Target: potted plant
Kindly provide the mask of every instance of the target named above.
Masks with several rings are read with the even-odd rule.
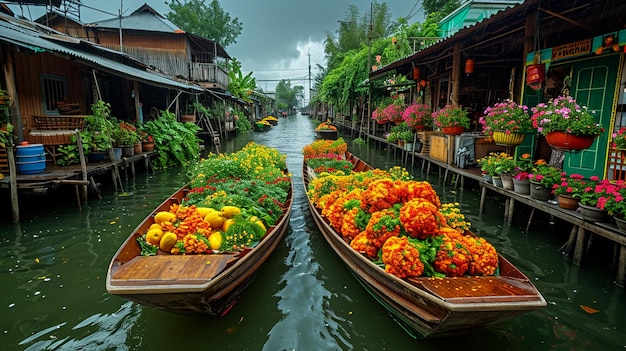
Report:
[[[552,199],[553,197],[552,193],[553,185],[561,181],[562,171],[547,164],[544,159],[538,159],[529,171],[530,189],[530,197],[537,200],[546,201]]]
[[[481,172],[485,181],[492,182],[492,176],[497,176],[498,174],[496,171],[496,165],[495,161],[497,153],[492,152],[488,155],[478,160],[477,162],[481,168]]]
[[[626,185],[622,180],[616,185],[620,188],[608,199],[604,205],[604,208],[610,216],[611,215],[615,219],[618,229],[624,233],[626,233]]]
[[[400,124],[402,121],[402,117],[404,109],[404,102],[400,99],[395,99],[392,103],[387,106],[382,110],[382,114],[385,120],[393,122],[396,124]]]
[[[7,124],[1,127],[0,128],[0,147],[4,148],[8,145],[12,145],[13,138],[12,137],[13,126],[11,123],[7,123]]]
[[[438,128],[441,128],[445,134],[454,135],[460,134],[467,128],[469,128],[470,120],[465,109],[461,106],[446,105],[445,107],[432,113],[433,121],[434,125]]]
[[[430,105],[426,104],[413,103],[404,109],[402,116],[402,120],[407,123],[407,125],[417,130],[421,130],[426,129],[432,127],[433,121]]]
[[[520,105],[509,99],[507,99],[487,108],[484,112],[484,116],[479,118],[479,122],[482,126],[483,133],[487,135],[492,136],[496,144],[517,146],[523,142],[526,132],[533,126],[528,111],[528,107],[524,105]]]
[[[569,177],[563,174],[559,183],[553,184],[553,193],[558,197],[559,203],[559,207],[566,209],[570,209],[574,210],[578,208],[579,201],[586,190],[588,185],[583,176],[578,174],[570,174]]]
[[[604,128],[600,124],[595,122],[594,116],[589,112],[585,106],[579,106],[575,100],[569,96],[558,96],[560,97],[550,99],[547,103],[541,103],[531,109],[533,113],[531,119],[533,127],[541,134],[545,136],[547,143],[556,148],[567,150],[581,150],[589,147],[597,136],[604,132]]]
[[[579,204],[581,210],[581,214],[584,219],[592,221],[605,221],[608,217],[608,209],[606,206],[614,197],[621,196],[619,193],[620,189],[624,187],[624,182],[622,181],[613,182],[608,180],[601,180],[596,176],[591,176],[584,193],[581,196]]]
[[[103,158],[106,152],[112,147],[113,143],[112,135],[115,127],[110,118],[110,104],[100,100],[91,105],[92,114],[85,117],[83,130],[79,132],[84,151],[89,156],[92,161]],[[76,138],[73,134],[72,141],[76,143]]]
[[[524,153],[516,160],[515,167],[513,173],[513,179],[514,191],[518,193],[525,194],[530,194],[530,174],[529,172],[533,164],[532,159],[530,154]]]

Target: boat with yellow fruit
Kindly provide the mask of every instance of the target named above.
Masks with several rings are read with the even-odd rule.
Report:
[[[206,157],[192,172],[192,180],[160,204],[135,228],[114,255],[107,271],[106,286],[108,292],[147,306],[172,312],[193,313],[221,316],[229,311],[282,239],[288,227],[292,203],[291,177],[286,173],[285,156],[259,149],[265,147],[251,143],[235,154],[250,151],[248,155]],[[264,166],[266,180],[271,179],[266,188],[260,185],[253,189],[250,185],[258,181],[254,170],[245,169],[250,163],[246,161],[234,167],[235,160],[248,160],[255,155],[266,155],[274,161],[254,160]],[[209,173],[219,162],[228,162],[231,172],[249,175],[251,179]],[[274,167],[266,162],[279,162]]]

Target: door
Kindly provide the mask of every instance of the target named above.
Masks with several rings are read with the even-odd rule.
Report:
[[[576,153],[572,152],[566,153],[563,166],[563,170],[569,174],[576,173],[588,177],[595,175],[602,177],[604,174],[610,129],[613,113],[614,99],[618,86],[619,78],[618,69],[620,54],[614,54],[603,57],[578,61],[570,63],[572,75],[571,80],[571,94],[576,100],[580,106],[587,106],[588,110],[594,114],[597,122],[604,126],[605,130],[594,142],[590,148]]]

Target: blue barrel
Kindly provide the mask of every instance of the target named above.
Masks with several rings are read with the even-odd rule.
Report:
[[[43,144],[29,144],[25,145],[20,145],[16,146],[16,161],[19,174],[35,174],[44,172],[46,168],[46,155],[44,149]]]

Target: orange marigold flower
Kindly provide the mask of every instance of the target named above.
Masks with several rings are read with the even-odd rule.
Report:
[[[403,204],[400,210],[399,218],[405,230],[411,237],[423,239],[428,237],[437,235],[440,227],[445,226],[445,219],[438,210],[437,206],[425,199],[421,198],[415,198]]]
[[[365,232],[368,239],[378,248],[382,247],[387,239],[393,236],[399,236],[401,228],[401,223],[392,209],[385,209],[380,211],[373,213],[367,225]]]
[[[382,248],[382,260],[385,265],[385,271],[402,279],[410,277],[419,277],[424,272],[424,266],[420,259],[420,254],[417,248],[413,247],[406,237],[390,237],[385,243]]]
[[[341,228],[341,233],[343,237],[350,241],[359,234],[361,233],[361,229],[357,225],[355,219],[358,213],[362,209],[358,208],[353,208],[346,212],[343,221]]]
[[[355,250],[359,252],[365,253],[368,257],[372,258],[376,258],[378,255],[379,248],[374,245],[367,237],[364,231],[353,238],[351,242],[350,241],[350,246]]]

